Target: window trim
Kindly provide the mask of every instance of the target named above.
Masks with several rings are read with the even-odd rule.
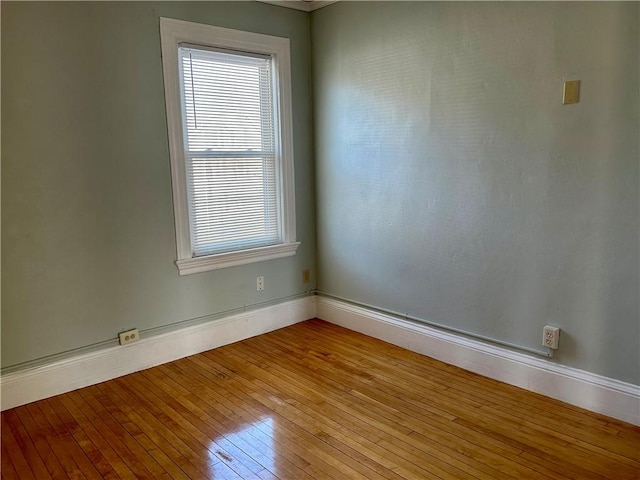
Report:
[[[160,31],[171,170],[177,253],[176,265],[180,275],[184,275],[294,255],[300,243],[296,238],[291,88],[290,55],[289,39],[161,17],[160,22]],[[276,137],[276,157],[279,186],[280,218],[283,242],[275,245],[204,256],[194,257],[191,246],[191,236],[188,207],[183,132],[178,64],[178,46],[184,43],[270,55],[274,56],[275,86],[276,96],[274,104],[279,120],[279,133]]]

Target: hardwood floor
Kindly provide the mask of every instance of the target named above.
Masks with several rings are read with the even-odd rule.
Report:
[[[314,320],[104,383],[2,412],[2,479],[218,479],[615,479],[640,479],[640,428],[479,376],[319,320]]]

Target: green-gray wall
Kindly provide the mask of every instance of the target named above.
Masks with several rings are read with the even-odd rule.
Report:
[[[543,324],[562,327],[561,343],[555,361],[640,385],[639,242],[639,3],[339,2],[312,13],[312,32],[317,196],[318,286],[321,291],[539,350]],[[582,80],[581,101],[577,105],[562,106],[562,81]]]
[[[2,368],[113,342],[117,331],[135,326],[151,334],[257,304],[288,298],[315,286],[301,283],[301,269],[315,267],[317,224],[319,289],[336,295],[530,347],[538,347],[544,323],[562,326],[563,333],[556,361],[640,385],[639,242],[639,71],[638,3],[541,3],[339,2],[310,14],[254,2],[74,2],[2,3]],[[302,245],[295,257],[183,277],[175,269],[175,244],[158,21],[162,16],[290,37],[292,52],[297,224]],[[562,81],[582,79],[582,99],[578,105],[561,106]],[[265,275],[266,291],[255,292],[255,276]],[[315,121],[316,162],[314,175],[312,127]],[[312,120],[312,76],[316,115]]]
[[[70,2],[20,3],[2,2],[2,368],[6,368],[114,339],[119,331],[133,326],[150,333],[222,312],[293,296],[314,286],[302,283],[302,268],[315,269],[309,14],[255,2]],[[162,16],[286,37],[291,40],[297,234],[302,243],[295,257],[181,277],[174,264],[176,256],[158,18]],[[265,292],[256,292],[255,283],[257,275],[265,276]]]

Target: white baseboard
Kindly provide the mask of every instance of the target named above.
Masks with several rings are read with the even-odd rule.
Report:
[[[365,334],[410,350],[494,379],[532,391],[596,412],[640,426],[640,386],[634,385],[558,364],[526,354],[517,352],[407,321],[369,309],[360,307],[341,301],[319,296],[316,302],[316,317],[329,322]]]
[[[278,329],[315,317],[315,297],[311,296],[214,320],[210,322],[146,338],[129,345],[112,347],[4,375],[0,378],[1,409],[4,410],[118,377]]]
[[[1,411],[101,382],[285,327],[315,317],[379,339],[482,375],[640,426],[640,387],[517,352],[445,332],[341,301],[319,296],[299,299],[282,303],[143,339],[130,345],[112,347],[4,375],[0,379]]]

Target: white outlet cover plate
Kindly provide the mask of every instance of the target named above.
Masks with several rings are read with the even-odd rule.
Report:
[[[138,341],[140,337],[138,329],[132,329],[122,332],[118,333],[119,341],[120,345],[124,345]]]
[[[545,326],[543,330],[543,334],[542,345],[548,348],[557,349],[559,344],[559,340],[560,328],[551,326]]]

